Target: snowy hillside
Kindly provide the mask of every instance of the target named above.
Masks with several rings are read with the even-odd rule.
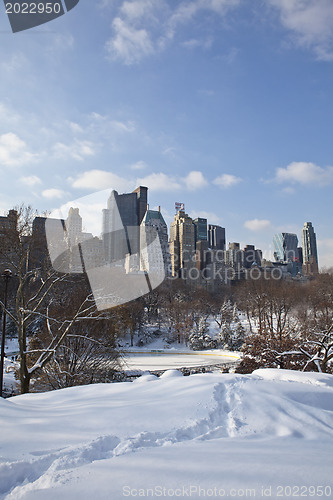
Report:
[[[333,498],[333,375],[267,369],[257,371],[250,375],[218,374],[203,374],[184,377],[177,371],[168,371],[162,376],[144,375],[133,383],[105,384],[71,388],[53,392],[20,396],[0,401],[1,446],[0,451],[0,499],[59,500],[116,500],[128,497],[164,498],[179,497],[197,499],[206,497],[261,498],[292,498],[296,497]]]

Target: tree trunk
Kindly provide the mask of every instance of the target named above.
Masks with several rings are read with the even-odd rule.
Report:
[[[30,389],[30,385],[31,375],[28,370],[27,361],[27,347],[25,326],[22,318],[20,318],[18,329],[18,337],[20,357],[21,358],[20,365],[19,376],[20,374],[20,386],[21,384],[20,390],[21,394],[29,393]]]

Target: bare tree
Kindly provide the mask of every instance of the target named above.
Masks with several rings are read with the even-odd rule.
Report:
[[[258,331],[251,334],[245,339],[244,354],[241,369],[257,367],[276,367],[307,371],[332,372],[333,346],[333,276],[326,272],[305,285],[296,285],[286,282],[281,282],[261,284],[260,288],[255,284],[256,293],[253,298],[255,305],[250,314],[255,318],[259,313]],[[250,291],[253,284],[247,284]],[[259,303],[262,307],[258,308]]]
[[[36,369],[39,373],[38,385],[57,389],[70,386],[98,382],[111,381],[117,378],[121,365],[121,357],[117,344],[118,340],[124,333],[124,323],[121,308],[116,308],[110,311],[97,312],[91,295],[85,289],[83,282],[66,295],[67,303],[49,304],[46,320],[41,330],[31,339],[29,352],[32,365],[29,370],[33,373]],[[73,316],[73,308],[77,310]],[[44,369],[40,373],[40,365]]]
[[[5,232],[1,242],[1,260],[13,273],[15,284],[14,300],[15,302],[13,310],[9,307],[6,311],[16,327],[18,336],[19,352],[19,374],[21,393],[29,392],[31,379],[43,370],[51,361],[56,362],[56,355],[65,345],[65,340],[73,333],[74,325],[85,320],[97,319],[95,303],[89,290],[78,304],[71,302],[72,306],[70,312],[66,318],[59,314],[59,306],[64,297],[70,297],[78,280],[82,283],[86,277],[76,278],[67,274],[61,274],[53,271],[46,257],[47,253],[45,234],[33,234],[32,224],[36,214],[31,207],[21,206],[10,212],[15,219]],[[34,332],[39,334],[43,321],[49,334],[49,341],[37,354],[36,349],[30,350],[28,344],[28,335]],[[0,300],[0,306],[4,309],[4,305]]]

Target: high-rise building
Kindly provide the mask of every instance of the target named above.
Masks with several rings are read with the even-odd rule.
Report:
[[[0,273],[8,266],[8,260],[14,251],[16,241],[16,237],[18,236],[17,230],[18,214],[16,210],[10,210],[7,216],[0,216]]]
[[[209,247],[213,249],[220,250],[225,250],[226,239],[225,236],[225,228],[221,227],[221,226],[209,224],[208,227],[208,239]]]
[[[108,263],[124,260],[128,254],[134,255],[139,252],[139,228],[147,209],[147,196],[148,188],[141,186],[131,193],[119,194],[113,189],[107,203],[107,208],[103,210],[103,228],[102,235],[106,259]]]
[[[297,245],[298,247],[298,239],[296,234],[290,233],[278,233],[273,236],[274,256],[276,261],[285,262],[293,262],[299,260]]]
[[[82,218],[79,213],[79,208],[72,208],[72,206],[69,210],[68,216],[66,220],[66,227],[67,235],[69,246],[73,246],[78,244],[81,240],[82,230]]]
[[[243,250],[243,260],[245,269],[249,269],[253,266],[259,266],[261,265],[262,255],[262,251],[258,249],[257,248],[256,250],[254,245],[246,245]]]
[[[207,219],[203,218],[197,218],[193,220],[193,223],[195,227],[195,242],[202,241],[207,241]]]
[[[311,222],[305,222],[302,231],[302,241],[303,263],[303,273],[306,275],[313,275],[318,273],[318,260],[316,239],[316,235],[313,227]]]
[[[244,254],[242,250],[240,248],[240,244],[238,243],[232,242],[234,243],[229,243],[229,245],[228,249],[225,253],[225,257],[226,265],[233,268],[235,270],[239,270],[243,267],[244,263]]]
[[[159,206],[157,210],[150,210],[149,206],[140,225],[140,245],[141,251],[140,268],[141,270],[149,273],[154,272],[160,273],[164,268],[166,275],[170,261],[168,237],[168,229]],[[159,245],[154,245],[153,243],[157,236],[159,240]],[[146,251],[147,247],[150,250]]]
[[[170,228],[170,241],[171,271],[172,276],[182,277],[186,278],[186,270],[188,273],[190,269],[194,267],[194,263],[193,259],[195,251],[195,227],[191,218],[183,210],[179,210],[175,216]]]
[[[298,253],[298,257],[300,264],[303,264],[303,250],[301,246],[297,248]]]
[[[30,253],[30,266],[43,266],[47,267],[51,266],[51,261],[53,262],[54,268],[63,272],[70,272],[70,257],[68,251],[68,245],[66,241],[65,221],[62,219],[58,219],[46,217],[35,217],[32,226],[32,243]],[[47,236],[47,232],[49,235],[52,231],[53,236],[52,241],[52,245],[48,245]]]

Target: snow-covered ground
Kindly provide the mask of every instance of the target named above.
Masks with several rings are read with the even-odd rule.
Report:
[[[0,498],[32,500],[116,500],[128,497],[155,498],[266,498],[332,498],[333,484],[333,375],[267,369],[257,371],[250,375],[220,374],[202,374],[185,377],[175,370],[166,371],[163,376],[144,375],[133,382],[84,386],[46,393],[17,396],[0,402]]]

